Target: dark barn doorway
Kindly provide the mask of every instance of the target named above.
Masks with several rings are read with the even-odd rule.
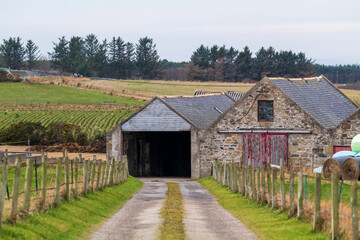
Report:
[[[147,177],[151,176],[158,177],[191,177],[191,141],[190,131],[185,132],[124,132],[124,150],[128,157],[130,175],[137,177]]]

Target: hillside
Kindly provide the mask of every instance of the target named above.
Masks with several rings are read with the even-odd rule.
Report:
[[[89,138],[93,138],[97,133],[106,133],[130,115],[146,102],[144,101],[112,95],[94,91],[90,91],[63,86],[32,83],[10,83],[0,83],[0,129],[4,129],[13,123],[22,121],[39,122],[46,126],[53,122],[67,122],[80,125],[83,131],[87,133]],[[109,100],[111,105],[108,104]]]

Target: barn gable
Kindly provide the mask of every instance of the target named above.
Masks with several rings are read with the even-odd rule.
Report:
[[[157,98],[156,98],[131,117],[124,122],[123,122],[121,127],[122,131],[136,132],[157,131],[161,132],[164,131],[190,131],[191,124],[182,117],[167,106],[164,102]]]

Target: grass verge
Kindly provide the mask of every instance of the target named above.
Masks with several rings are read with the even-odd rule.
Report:
[[[279,210],[271,210],[265,206],[259,204],[255,201],[250,201],[238,193],[236,193],[224,187],[210,177],[206,178],[200,179],[197,181],[214,196],[222,207],[223,207],[243,223],[261,239],[328,239],[330,236],[322,232],[318,233],[311,232],[311,225],[307,222],[302,221],[295,218],[288,219],[287,215]]]
[[[111,188],[106,188],[101,191],[97,191],[84,197],[81,197],[77,200],[72,200],[63,204],[56,208],[51,209],[44,213],[38,213],[20,221],[14,226],[6,222],[0,231],[0,239],[77,239],[87,237],[94,227],[107,219],[122,207],[127,200],[142,187],[142,182],[130,176],[124,184],[115,186]]]
[[[165,200],[164,205],[160,213],[160,215],[163,221],[162,225],[160,228],[160,233],[159,240],[165,240],[170,239],[179,240],[186,239],[186,236],[184,228],[183,218],[184,212],[184,208],[180,191],[179,187],[177,183],[167,183],[168,187],[167,195],[167,199]]]

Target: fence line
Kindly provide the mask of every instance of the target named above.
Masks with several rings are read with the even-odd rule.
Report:
[[[359,230],[357,198],[357,181],[351,181],[351,184],[346,185],[350,186],[351,194],[351,215],[340,211],[339,210],[340,205],[345,206],[339,202],[339,176],[333,175],[331,181],[331,209],[321,206],[321,182],[325,179],[321,179],[321,174],[316,174],[315,177],[305,175],[305,189],[304,186],[304,176],[302,172],[298,172],[298,193],[295,197],[294,190],[295,177],[293,172],[290,172],[290,179],[289,193],[285,191],[285,176],[283,172],[284,164],[280,158],[280,177],[278,180],[277,171],[278,167],[268,165],[259,167],[243,164],[225,163],[217,161],[213,161],[213,178],[217,181],[231,190],[238,192],[251,200],[255,200],[261,204],[266,204],[273,209],[278,209],[278,200],[280,203],[281,211],[288,211],[289,218],[295,216],[295,211],[297,218],[313,218],[312,227],[313,231],[318,231],[322,229],[326,220],[324,211],[331,215],[331,227],[332,239],[340,239],[339,226],[343,227],[346,234],[354,239],[359,239]],[[315,178],[315,191],[314,202],[307,200],[307,177]],[[296,199],[297,209],[295,210],[295,201]],[[277,189],[280,185],[280,190]],[[351,221],[351,224],[346,224]],[[280,180],[279,184],[276,182]]]
[[[92,160],[85,160],[79,153],[79,158],[69,159],[66,150],[62,158],[58,158],[55,164],[49,162],[46,156],[42,153],[41,160],[41,188],[38,187],[37,170],[37,166],[32,158],[26,158],[26,164],[24,165],[21,158],[17,157],[14,166],[9,167],[7,151],[2,162],[2,171],[0,187],[0,229],[5,217],[14,224],[20,217],[36,211],[44,211],[51,205],[56,206],[71,198],[77,198],[80,192],[84,195],[96,190],[100,190],[110,186],[122,184],[127,180],[128,174],[128,169],[127,156],[123,155],[120,161],[115,162],[114,158],[107,161],[99,161],[95,158]],[[8,189],[8,181],[9,177],[13,177],[12,195],[10,196]],[[20,182],[21,168],[26,168],[24,183]],[[14,175],[9,176],[9,169],[15,169]],[[24,184],[24,190],[20,192],[20,184]],[[83,181],[78,181],[82,170]],[[54,171],[53,166],[55,166],[55,176]],[[19,206],[21,206],[21,211],[19,211]],[[49,190],[53,192],[48,194]],[[19,199],[20,195],[24,197]],[[113,172],[110,175],[109,171]]]

